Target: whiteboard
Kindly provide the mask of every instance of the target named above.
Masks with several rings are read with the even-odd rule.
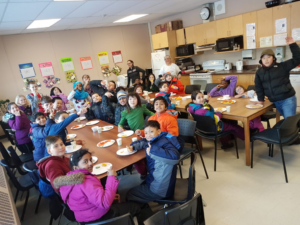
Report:
[[[167,55],[168,55],[168,51],[158,51],[160,52],[155,52],[151,53],[152,67],[153,70],[158,69],[159,69],[164,65],[165,65],[164,57]]]

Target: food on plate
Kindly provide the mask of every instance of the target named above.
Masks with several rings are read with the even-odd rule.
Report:
[[[215,108],[215,111],[223,111],[223,108]]]
[[[103,164],[102,162],[102,166],[105,167],[108,165],[104,163]]]
[[[124,151],[122,151],[119,153],[124,153]]]
[[[101,168],[99,167],[101,166],[98,166],[94,168],[98,169]]]
[[[252,105],[247,105],[249,109],[250,108],[255,108],[253,109],[257,108],[261,108],[263,106],[260,104],[256,104]]]
[[[73,126],[72,129],[76,129],[82,127],[77,125],[75,126]]]
[[[220,103],[227,104],[231,104],[236,102],[233,100],[224,100]]]
[[[102,128],[105,130],[108,130],[113,128],[113,126],[107,126]]]
[[[126,136],[128,135],[125,134],[121,135],[121,137],[128,137]]]
[[[175,100],[181,100],[183,98],[181,97],[176,97]]]
[[[111,140],[106,140],[108,141],[104,141],[97,144],[99,145],[96,146],[101,147],[102,147],[106,144],[111,142]]]

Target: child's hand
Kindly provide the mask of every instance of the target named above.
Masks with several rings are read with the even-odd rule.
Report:
[[[137,129],[135,132],[136,135],[140,136],[142,133],[140,129]]]
[[[110,167],[107,172],[107,175],[110,176],[116,176],[117,175],[116,172],[111,168],[113,167]]]
[[[243,95],[236,95],[233,97],[238,98],[239,98]]]
[[[126,147],[129,152],[133,152],[133,146],[126,146]]]
[[[79,90],[77,86],[73,89],[74,91]]]
[[[177,90],[180,89],[176,86],[172,85],[172,88]]]
[[[105,86],[106,84],[106,80],[102,80],[101,83],[101,85]]]
[[[146,150],[147,155],[151,154],[150,153],[151,145],[149,141],[149,146]]]
[[[14,115],[16,116],[20,116],[21,112],[20,111],[16,111]]]
[[[118,126],[118,131],[119,133],[124,131],[126,130],[122,128],[124,127]]]
[[[111,94],[113,93],[107,92],[104,94],[109,98],[115,95]]]
[[[286,37],[285,40],[286,38],[286,43],[289,45],[295,43],[295,41],[293,37]]]
[[[87,108],[81,108],[79,112],[77,114],[79,117],[81,114],[85,114],[87,112]]]
[[[50,119],[54,119],[54,118],[56,111],[55,109],[50,109],[49,112],[50,113],[49,116]]]

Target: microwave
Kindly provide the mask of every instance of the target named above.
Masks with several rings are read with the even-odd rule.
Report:
[[[195,44],[186,44],[188,45],[184,45],[177,47],[176,48],[176,52],[177,56],[184,56],[193,55],[195,54],[194,45]]]
[[[240,49],[243,49],[243,36],[241,35],[242,36],[237,36],[225,38],[219,39],[216,42],[216,51],[219,52],[226,51],[230,51],[234,50],[234,48],[235,44],[240,45]]]

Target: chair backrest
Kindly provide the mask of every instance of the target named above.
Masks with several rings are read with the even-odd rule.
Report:
[[[195,188],[196,184],[195,179],[196,173],[195,168],[195,164],[197,157],[195,152],[191,152],[191,158],[190,156],[191,162],[189,170],[188,187],[188,193],[187,200],[189,200],[193,198],[195,192]]]
[[[128,93],[134,92],[134,88],[133,87],[129,87],[131,88],[128,88]]]
[[[191,120],[187,119],[177,119],[179,131],[179,135],[185,142],[186,143],[195,143],[194,136],[195,131],[196,127],[196,121]]]
[[[108,225],[134,225],[133,219],[132,218],[130,214],[128,212],[127,214],[104,221],[100,222],[98,222],[92,223],[94,222],[88,223],[84,223],[87,225],[105,225],[103,224]]]
[[[15,130],[11,129],[6,129],[6,130],[8,133],[11,139],[12,139],[13,145],[17,145],[17,142],[15,134]]]
[[[201,89],[201,85],[186,85],[185,92],[187,94],[192,94],[193,91],[200,91]]]
[[[255,85],[249,85],[247,89],[247,91],[252,90],[256,91],[255,90]]]
[[[5,135],[11,143],[13,145],[14,145],[13,141],[8,132],[7,129],[11,129],[8,123],[1,121],[0,120],[0,124],[5,134]]]
[[[3,159],[0,161],[0,165],[2,165],[6,169],[8,176],[13,184],[16,188],[17,189],[19,190],[23,188],[22,187],[18,181],[18,180],[14,174],[11,170],[5,159]]]
[[[13,160],[16,164],[16,165],[21,167],[23,163],[22,162],[21,160],[15,151],[12,146],[9,146],[7,149],[7,150],[10,154]]]
[[[218,83],[208,83],[207,85],[206,83],[205,91],[206,93],[205,94],[209,93],[212,89],[218,85],[220,84]]]
[[[0,151],[2,155],[3,159],[5,159],[8,164],[10,164],[8,163],[12,160],[10,155],[9,155],[7,151],[3,145],[1,141],[0,143]]]
[[[205,134],[216,134],[217,132],[217,127],[215,123],[214,119],[213,119],[209,116],[200,115],[192,114],[193,117],[196,122],[196,128],[201,132]]]
[[[299,128],[298,123],[300,119],[300,114],[296,114],[296,115],[288,117],[278,126],[280,137],[281,139],[287,137],[289,137],[298,136]]]

